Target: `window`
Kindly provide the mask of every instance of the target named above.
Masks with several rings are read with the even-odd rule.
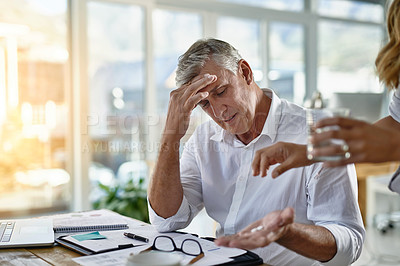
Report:
[[[217,21],[217,34],[218,38],[223,40],[229,43],[235,47],[238,51],[241,56],[249,63],[253,71],[255,81],[259,83],[263,80],[264,76],[262,70],[262,60],[265,59],[261,56],[260,35],[260,27],[259,22],[255,20],[234,18],[235,17],[220,17]]]
[[[304,31],[302,25],[278,22],[270,22],[270,66],[268,75],[269,83],[269,87],[275,90],[280,97],[301,104],[303,103],[305,92],[304,47]]]
[[[147,167],[139,162],[136,167],[132,166],[127,166],[132,160],[137,161],[143,160],[144,154],[141,150],[144,139],[143,124],[145,80],[144,17],[143,10],[138,6],[100,2],[88,2],[88,22],[87,29],[88,35],[89,99],[89,115],[87,119],[90,138],[90,143],[84,143],[83,150],[92,154],[92,160],[89,170],[89,176],[92,186],[91,201],[96,200],[100,196],[97,185],[99,181],[105,185],[111,185],[115,181],[124,183],[135,174],[139,177],[147,177]]]
[[[172,90],[176,89],[175,78],[175,72],[178,61],[178,57],[184,53],[192,44],[203,36],[202,21],[202,17],[196,13],[170,11],[158,9],[153,12],[154,33],[154,38],[155,72],[157,92],[156,96],[158,109],[158,122],[153,129],[158,134],[154,136],[150,136],[149,142],[152,147],[158,147],[160,136],[165,124],[170,94]],[[186,141],[194,130],[201,122],[204,116],[202,112],[199,108],[195,108],[192,114],[187,136],[183,141]],[[158,149],[149,149],[149,159],[154,161],[158,152]]]
[[[364,21],[378,22],[379,23],[383,22],[384,13],[382,5],[377,3],[373,3],[366,1],[354,1],[332,0],[319,0],[318,6],[318,10],[319,14],[326,16],[333,17],[354,19]]]
[[[157,104],[159,113],[166,115],[171,90],[176,89],[175,80],[175,72],[178,61],[178,57],[182,54],[196,41],[202,37],[202,20],[201,16],[195,13],[179,12],[163,10],[160,9],[153,12],[153,22],[154,28],[153,32],[154,48],[154,53],[155,59],[154,63],[157,92]]]
[[[246,5],[262,7],[281,10],[295,11],[299,11],[303,10],[304,7],[303,0],[220,0],[218,1],[233,3],[241,4]]]
[[[69,192],[70,174],[66,171],[68,154],[66,150],[68,105],[65,97],[68,80],[67,71],[67,63],[69,56],[67,49],[67,25],[66,20],[67,0],[61,0],[35,1],[31,0],[11,1],[0,0],[0,73],[0,210],[0,216],[15,216],[42,212],[68,209],[70,196]]]
[[[382,40],[382,32],[380,27],[368,25],[333,21],[321,21],[318,28],[319,38],[319,49],[318,53],[319,57],[318,66],[318,88],[322,93],[325,98],[329,98],[333,92],[374,92],[378,93],[382,91],[374,71],[374,62],[380,47],[380,41],[374,40]]]

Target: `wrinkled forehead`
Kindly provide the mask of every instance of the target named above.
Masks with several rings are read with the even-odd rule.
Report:
[[[201,90],[199,91],[203,92],[206,91],[210,92],[212,90],[216,88],[224,85],[228,83],[229,83],[230,79],[235,76],[232,72],[218,65],[212,61],[208,61],[201,70],[198,76],[203,76],[206,74],[214,75],[217,76],[217,80],[214,82],[210,84]]]

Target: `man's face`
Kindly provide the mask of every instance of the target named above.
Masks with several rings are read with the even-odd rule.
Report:
[[[256,103],[256,94],[253,88],[248,84],[241,68],[243,61],[239,62],[239,69],[236,75],[229,71],[219,66],[212,60],[209,60],[205,65],[199,75],[209,74],[217,76],[217,80],[199,91],[202,92],[208,91],[209,93],[208,97],[201,101],[198,105],[218,124],[223,128],[234,134],[238,135],[247,133],[251,128],[254,122]]]

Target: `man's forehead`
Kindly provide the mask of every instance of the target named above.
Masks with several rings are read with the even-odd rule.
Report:
[[[213,75],[217,75],[217,76],[227,71],[228,70],[219,65],[212,60],[207,60],[204,65],[200,70],[199,76],[200,75],[209,74]]]
[[[221,67],[219,70],[221,71],[212,71],[209,69],[203,68],[199,75],[197,76],[203,76],[206,74],[214,75],[217,76],[217,80],[214,82],[210,84],[201,90],[199,91],[203,92],[207,91],[211,93],[212,92],[229,82],[229,75],[232,74],[230,71],[225,69]],[[209,70],[211,71],[206,71]]]

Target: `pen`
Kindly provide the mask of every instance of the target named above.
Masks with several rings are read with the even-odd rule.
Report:
[[[125,236],[129,238],[137,240],[148,243],[149,241],[150,240],[144,237],[140,236],[137,235],[132,233],[124,232],[124,236]]]

